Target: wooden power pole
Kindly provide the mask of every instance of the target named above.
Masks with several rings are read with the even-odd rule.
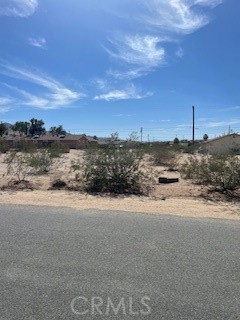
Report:
[[[192,132],[192,144],[194,147],[195,141],[195,108],[196,107],[192,106],[193,117]]]

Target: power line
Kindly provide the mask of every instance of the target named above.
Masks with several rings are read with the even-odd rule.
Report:
[[[75,129],[70,129],[71,132],[81,132],[85,131],[92,132],[102,131],[109,132],[114,132],[118,129],[120,129],[121,132],[127,132],[138,131],[131,128],[127,129],[128,128],[123,129],[119,128],[95,128],[97,129],[77,128],[79,129],[73,128]],[[180,125],[182,126],[166,126],[161,128],[157,127],[144,127],[145,131],[147,130],[152,131],[164,131],[168,129],[179,129],[177,130],[184,129],[190,129],[193,127],[190,125],[184,125],[186,126]],[[218,130],[222,128],[229,128],[229,125],[225,124],[227,125],[221,125],[214,127],[204,126],[198,125],[196,128],[195,126],[195,130],[203,129],[208,130]],[[232,126],[231,124],[231,129],[240,129],[240,123],[239,126]]]

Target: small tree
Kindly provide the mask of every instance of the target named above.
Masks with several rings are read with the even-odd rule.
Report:
[[[12,127],[13,131],[17,131],[21,134],[23,134],[27,135],[28,133],[28,131],[30,127],[30,123],[28,122],[19,121],[15,123]]]
[[[44,125],[44,122],[41,120],[37,120],[39,119],[32,118],[30,121],[29,133],[33,136],[34,135],[38,134],[42,134],[46,132]]]
[[[66,131],[64,129],[62,125],[60,125],[56,128],[56,132],[58,135],[65,134],[66,134]]]
[[[49,129],[51,130],[49,130],[52,135],[56,135],[54,134],[58,135],[62,134],[66,134],[66,132],[63,127],[64,126],[60,125],[58,126],[54,126]]]
[[[112,142],[119,140],[119,136],[118,132],[113,132],[115,133],[112,133],[110,137]]]
[[[180,142],[178,138],[176,137],[173,142],[176,146],[177,143],[178,145],[179,143]]]
[[[54,126],[50,128],[49,132],[53,135],[57,134],[56,133],[56,128],[58,127]]]
[[[0,136],[2,137],[7,130],[7,128],[5,124],[1,122],[0,123]]]
[[[140,137],[139,136],[137,132],[135,131],[134,131],[130,133],[128,138],[127,141],[132,142],[139,142]]]

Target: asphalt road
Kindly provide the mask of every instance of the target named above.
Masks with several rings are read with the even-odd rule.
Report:
[[[0,258],[0,275],[1,291],[0,319],[4,320],[91,319],[195,319],[203,320],[230,319],[240,319],[240,222],[208,219],[193,219],[168,216],[159,216],[118,212],[102,212],[95,210],[75,211],[69,209],[25,206],[21,207],[0,205],[0,241],[1,247]]]

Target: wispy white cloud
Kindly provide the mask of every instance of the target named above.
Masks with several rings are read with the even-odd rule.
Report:
[[[194,3],[194,5],[200,5],[212,7],[212,8],[217,6],[223,2],[223,0],[195,0]]]
[[[7,112],[11,109],[11,105],[14,101],[14,100],[8,97],[4,97],[0,96],[0,113],[2,114]]]
[[[149,122],[154,123],[167,123],[172,121],[170,119],[166,119],[158,120],[150,119]]]
[[[120,59],[130,64],[146,68],[156,67],[163,62],[165,52],[163,48],[158,46],[162,39],[157,37],[147,36],[142,36],[138,35],[136,36],[127,36],[121,41],[113,40],[111,41],[117,49],[117,52],[115,53],[109,50],[107,51],[114,57]]]
[[[231,120],[221,121],[213,121],[205,124],[205,127],[208,128],[226,127],[233,125],[239,125],[240,123],[240,119],[229,119]]]
[[[230,107],[223,109],[226,110],[236,110],[240,109],[240,106],[232,106],[234,107]]]
[[[16,67],[12,65],[8,64],[0,64],[1,70],[0,68],[0,73],[13,78],[28,81],[46,88],[52,90],[57,90],[62,87],[60,83],[54,79],[43,73],[35,69],[36,70],[31,70],[24,68]]]
[[[6,84],[4,84],[5,86],[6,87],[12,91],[16,92],[18,95],[18,100],[22,105],[31,106],[42,108],[44,108],[48,106],[49,104],[49,100],[32,94],[22,89],[17,88],[17,87]],[[20,95],[20,99],[19,100],[19,97]],[[21,98],[25,98],[23,99],[21,99]]]
[[[144,0],[145,4],[148,9],[148,14],[143,17],[144,21],[149,24],[163,32],[167,32],[179,34],[189,34],[206,25],[210,22],[209,16],[201,10],[200,11],[199,6],[213,7],[218,5],[223,1],[219,0],[171,0],[167,1],[163,0]]]
[[[1,0],[0,3],[0,15],[10,16],[17,17],[28,17],[34,14],[38,6],[38,1],[36,0]]]
[[[108,81],[108,80],[101,78],[96,78],[91,81],[91,85],[92,85],[98,89],[103,90],[108,90],[110,86],[109,82]]]
[[[148,70],[144,70],[144,68],[137,68],[139,69],[125,70],[126,71],[113,70],[111,69],[107,71],[107,75],[112,77],[118,80],[130,80],[135,79],[147,74],[150,71]]]
[[[123,72],[110,70],[108,72],[109,75],[111,75],[117,79],[133,79],[147,73],[151,70],[164,63],[165,53],[164,47],[160,46],[161,40],[159,37],[146,35],[139,35],[131,36],[127,35],[121,39],[120,38],[116,39],[110,41],[114,48],[114,50],[106,49],[109,54],[116,59],[122,61],[127,65],[131,65],[131,69]]]
[[[180,47],[179,47],[176,52],[176,56],[180,58],[182,58],[184,55],[184,50]]]
[[[0,113],[3,114],[8,112],[11,108],[8,106],[0,106]]]
[[[101,94],[94,97],[94,100],[103,100],[107,101],[122,100],[139,99],[142,99],[153,95],[151,94],[153,93],[149,92],[145,93],[147,94],[143,94],[137,90],[135,86],[133,84],[125,89],[121,90],[112,90],[106,93]]]
[[[38,37],[40,38],[28,38],[28,43],[32,46],[43,49],[47,48],[46,47],[46,39],[42,37]]]
[[[138,5],[142,4],[145,9],[145,13],[138,14],[137,11],[133,20],[135,24],[136,29],[140,30],[137,35],[122,35],[116,34],[114,39],[109,40],[112,48],[105,48],[108,53],[113,57],[118,60],[125,63],[125,70],[109,70],[107,74],[119,80],[138,78],[145,75],[166,64],[167,58],[167,53],[165,47],[165,42],[175,42],[181,40],[183,36],[192,33],[208,24],[211,20],[209,16],[209,8],[212,8],[222,3],[222,0],[139,0]],[[176,52],[176,56],[181,58],[184,53],[183,48],[179,48]]]
[[[0,95],[0,106],[11,104],[13,101],[14,100],[7,97],[1,97]]]
[[[2,63],[0,70],[0,73],[16,79],[20,79],[31,83],[41,87],[47,89],[38,95],[32,94],[24,90],[14,87],[7,85],[9,88],[14,90],[24,97],[22,104],[40,108],[50,109],[54,109],[66,106],[71,104],[84,97],[85,97],[85,94],[67,88],[62,84],[56,80],[36,70],[32,71],[27,69],[17,67],[7,64],[3,65]]]
[[[136,116],[136,114],[114,114],[113,117],[131,117]]]

